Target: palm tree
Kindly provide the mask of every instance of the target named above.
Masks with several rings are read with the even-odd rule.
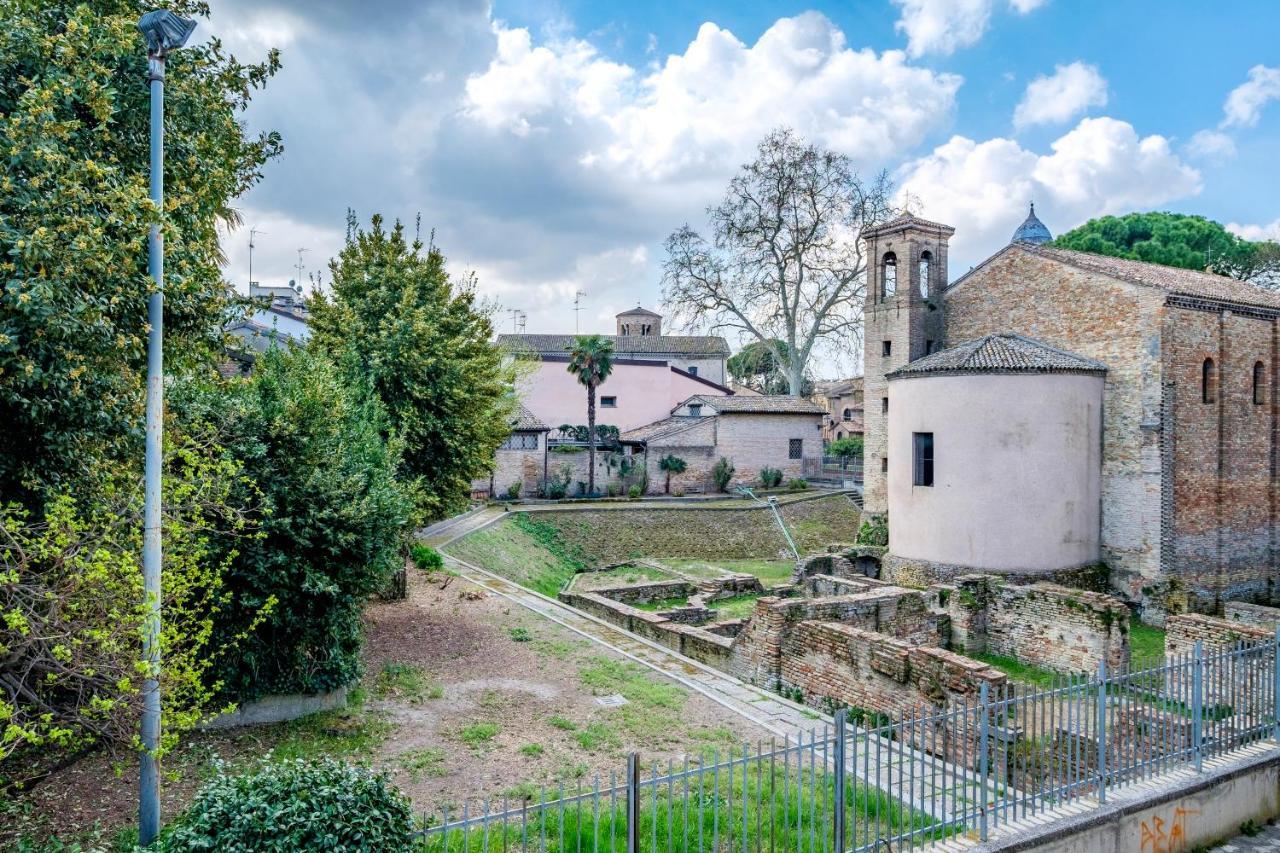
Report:
[[[660,459],[659,466],[660,470],[664,471],[666,475],[665,493],[670,495],[670,483],[672,474],[678,474],[683,473],[687,467],[686,461],[669,453]]]
[[[588,493],[594,494],[595,455],[597,438],[596,431],[596,388],[608,378],[612,370],[614,350],[612,342],[599,335],[578,336],[569,351],[570,359],[567,370],[576,376],[579,382],[587,388],[587,403],[589,452]]]

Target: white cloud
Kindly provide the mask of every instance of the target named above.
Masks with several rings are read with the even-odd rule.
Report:
[[[749,156],[753,146],[770,128],[787,123],[810,139],[846,153],[864,163],[876,163],[914,145],[950,116],[961,77],[908,65],[903,52],[850,49],[842,32],[824,16],[813,12],[778,20],[750,47],[714,23],[704,23],[684,53],[670,56],[657,70],[641,78],[634,69],[602,58],[588,42],[569,39],[535,47],[528,31],[496,25],[500,50],[486,71],[468,80],[465,114],[488,127],[526,136],[573,125],[581,164],[661,180],[724,174]]]
[[[1028,85],[1022,99],[1015,109],[1014,122],[1017,127],[1024,127],[1037,124],[1066,122],[1092,107],[1106,106],[1108,98],[1107,82],[1095,66],[1077,61],[1067,65],[1056,65],[1053,76],[1039,76]]]
[[[1151,207],[1200,192],[1201,175],[1174,155],[1166,138],[1158,135],[1140,137],[1130,124],[1107,117],[1083,119],[1077,126],[1051,144],[1052,153],[1038,154],[1023,148],[1014,140],[999,138],[978,142],[958,136],[901,169],[900,189],[923,202],[922,216],[958,225],[952,244],[956,265],[953,275],[1003,246],[1026,213],[1027,202],[1036,200],[1040,217],[1054,233],[1062,233],[1093,217]]]
[[[1280,218],[1268,224],[1245,224],[1232,222],[1225,224],[1227,230],[1246,240],[1255,242],[1260,241],[1280,241]]]
[[[892,0],[901,10],[899,19],[895,24],[895,30],[906,34],[908,41],[908,54],[914,58],[929,54],[949,55],[957,49],[970,46],[980,40],[988,28],[996,0]],[[1008,0],[1009,8],[1018,14],[1025,15],[1044,5],[1048,0]]]
[[[1227,134],[1212,130],[1202,130],[1193,135],[1187,146],[1187,153],[1191,156],[1217,163],[1222,162],[1235,156],[1236,148],[1233,139]]]
[[[1273,68],[1262,65],[1255,65],[1249,72],[1247,81],[1230,92],[1224,104],[1224,118],[1219,127],[1254,126],[1257,122],[1263,108],[1269,101],[1280,99],[1280,68]]]

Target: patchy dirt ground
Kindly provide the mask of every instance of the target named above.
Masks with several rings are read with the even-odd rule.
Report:
[[[420,813],[459,808],[464,800],[534,797],[539,790],[591,785],[597,773],[606,784],[611,772],[623,773],[626,753],[639,750],[645,762],[677,761],[767,737],[762,730],[709,700],[574,633],[459,579],[438,572],[433,578],[411,576],[408,601],[373,604],[367,613],[366,675],[347,709],[274,726],[193,735],[165,761],[164,811],[173,817],[190,801],[202,780],[215,773],[218,760],[242,768],[270,754],[277,757],[332,755],[387,771]],[[109,849],[127,841],[136,810],[136,763],[126,759],[117,766],[106,755],[93,755],[62,771],[33,790],[0,803],[0,849],[63,850],[56,838]],[[626,704],[606,708],[596,698],[620,696]]]

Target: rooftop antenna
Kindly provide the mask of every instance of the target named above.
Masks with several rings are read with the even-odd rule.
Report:
[[[575,318],[575,334],[580,333],[580,313],[581,309],[580,302],[582,296],[586,294],[579,290],[575,294],[574,304]]]
[[[511,314],[511,318],[513,325],[513,332],[518,333],[522,332],[527,316],[524,312],[519,309],[509,309],[507,313]]]
[[[297,274],[295,281],[300,285],[303,277],[302,275],[303,265],[303,253],[310,250],[306,248],[297,248],[297,258],[298,258],[296,266]]]
[[[249,250],[248,262],[249,266],[249,283],[250,289],[254,286],[254,281],[252,273],[253,263],[253,253],[256,246],[255,241],[255,237],[260,234],[267,234],[255,226],[250,228],[249,237],[249,242],[248,246]]]

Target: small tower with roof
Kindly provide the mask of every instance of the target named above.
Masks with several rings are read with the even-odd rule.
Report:
[[[1049,242],[1053,239],[1049,230],[1038,218],[1035,213],[1034,202],[1030,202],[1030,213],[1014,233],[1010,243],[1024,242],[1036,244],[1043,244]]]
[[[661,327],[662,315],[638,306],[635,308],[616,315],[616,327],[618,336],[651,336],[656,337],[661,335]]]

